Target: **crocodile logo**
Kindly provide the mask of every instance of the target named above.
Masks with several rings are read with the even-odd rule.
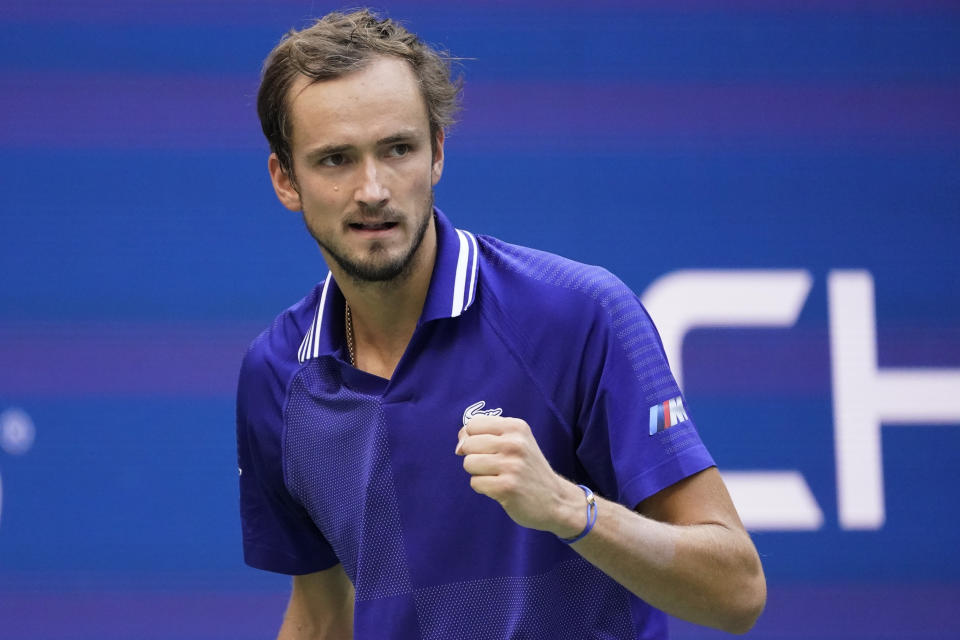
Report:
[[[464,427],[473,416],[482,415],[499,416],[503,413],[501,408],[489,409],[482,409],[485,405],[485,401],[481,400],[467,407],[464,411],[462,417],[462,423]]]

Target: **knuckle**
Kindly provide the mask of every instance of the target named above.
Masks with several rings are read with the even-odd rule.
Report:
[[[511,435],[504,438],[502,446],[503,452],[513,456],[521,454],[523,450],[523,442],[521,438]]]
[[[515,435],[507,439],[507,445],[512,455],[517,456],[521,455],[525,450],[525,441],[522,437]]]
[[[509,477],[519,477],[524,465],[519,459],[514,458],[510,460],[506,463],[506,471]]]
[[[515,433],[522,433],[525,431],[529,431],[529,425],[524,420],[517,418],[509,418],[505,420],[507,420],[511,431]]]

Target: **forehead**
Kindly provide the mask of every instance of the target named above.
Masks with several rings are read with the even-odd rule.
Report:
[[[430,131],[426,106],[413,70],[405,60],[393,57],[377,57],[358,71],[330,80],[314,82],[303,76],[298,77],[290,89],[289,111],[292,127],[292,142],[295,149],[325,144],[358,144],[392,135],[401,129],[414,129],[425,134]]]

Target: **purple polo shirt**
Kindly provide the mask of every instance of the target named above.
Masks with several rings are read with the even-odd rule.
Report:
[[[474,492],[455,450],[458,430],[471,415],[489,411],[526,420],[554,471],[632,509],[649,495],[714,464],[686,413],[654,326],[635,295],[608,271],[455,229],[441,212],[436,211],[438,254],[424,309],[409,345],[390,381],[351,368],[344,343],[344,298],[330,275],[301,301],[280,315],[251,345],[241,368],[237,409],[241,510],[245,561],[253,567],[289,574],[307,574],[341,563],[356,589],[355,637],[456,639],[667,638],[666,616],[629,593],[551,534],[517,526],[495,501]]]

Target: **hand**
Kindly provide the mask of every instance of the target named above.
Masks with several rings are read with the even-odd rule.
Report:
[[[586,513],[583,491],[554,472],[537,444],[529,425],[521,419],[483,415],[475,415],[459,432],[455,454],[464,456],[463,467],[471,476],[470,482],[472,490],[496,500],[516,523],[525,527],[552,532],[561,537],[568,538],[579,534],[586,525]]]

